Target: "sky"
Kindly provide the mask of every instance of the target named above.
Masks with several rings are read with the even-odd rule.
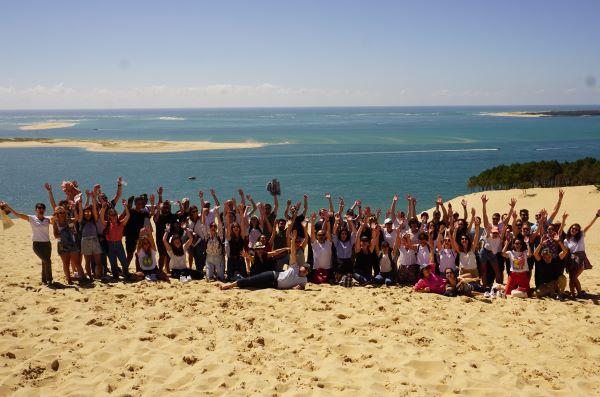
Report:
[[[600,104],[600,0],[444,1],[310,1],[159,1],[0,1],[0,109],[40,109],[93,108],[329,106],[386,106]]]

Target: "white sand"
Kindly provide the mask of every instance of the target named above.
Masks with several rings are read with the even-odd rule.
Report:
[[[505,117],[513,117],[526,118],[530,118],[549,117],[548,115],[540,114],[528,114],[528,112],[492,112],[490,113],[481,113],[481,114],[486,116]]]
[[[265,143],[249,142],[219,142],[197,141],[148,141],[126,140],[82,140],[60,139],[42,139],[38,140],[18,141],[8,141],[0,142],[0,149],[7,148],[28,148],[51,147],[62,147],[79,148],[94,152],[113,152],[160,153],[234,149],[243,149],[263,147]]]
[[[80,123],[77,122],[54,122],[51,121],[47,122],[43,122],[26,125],[19,127],[19,129],[24,131],[41,130],[55,129],[72,127]]]
[[[600,311],[597,300],[560,301],[531,299],[516,299],[485,301],[410,293],[410,288],[349,288],[309,285],[307,291],[221,291],[205,282],[178,283],[97,284],[92,288],[50,290],[40,284],[40,263],[31,250],[29,224],[17,219],[15,227],[0,233],[0,384],[0,395],[122,396],[171,395],[364,396],[598,396],[600,392]],[[533,213],[540,207],[552,208],[556,198],[556,189],[529,189],[533,197],[520,198],[521,191],[488,192],[490,210],[504,211],[510,195],[520,200],[516,208],[527,207]],[[572,215],[570,221],[587,223],[600,202],[600,194],[592,187],[568,188],[563,207]],[[600,293],[600,224],[596,224],[586,237],[587,252],[595,267],[581,276],[582,286],[590,293]],[[53,243],[53,273],[56,281],[65,281]],[[467,197],[470,203],[480,203],[479,194]],[[50,368],[54,359],[60,363],[57,372]]]

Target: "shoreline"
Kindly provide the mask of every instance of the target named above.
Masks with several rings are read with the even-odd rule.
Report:
[[[248,149],[264,147],[267,143],[253,142],[220,142],[198,141],[173,141],[149,140],[78,140],[59,138],[6,138],[0,140],[0,149],[48,148],[77,148],[92,152],[133,153],[165,153],[199,151],[239,149]]]

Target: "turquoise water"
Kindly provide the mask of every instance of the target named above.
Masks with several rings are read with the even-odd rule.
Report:
[[[0,137],[36,137],[90,139],[141,139],[233,141],[254,141],[274,144],[260,149],[154,154],[91,153],[80,149],[0,149],[0,197],[26,209],[46,196],[42,186],[47,181],[56,186],[64,179],[77,179],[83,187],[99,181],[109,193],[118,175],[122,175],[128,183],[126,195],[150,192],[162,183],[169,198],[196,197],[198,189],[215,188],[221,200],[231,197],[240,186],[260,200],[268,199],[265,183],[273,177],[280,178],[284,198],[299,200],[304,191],[310,195],[312,208],[326,204],[322,194],[329,191],[335,197],[342,194],[348,201],[359,197],[375,207],[387,207],[393,193],[417,195],[419,208],[431,207],[435,194],[451,197],[467,192],[466,183],[468,177],[497,164],[547,159],[572,160],[586,156],[600,157],[600,117],[515,118],[491,116],[487,113],[530,110],[569,109],[574,107],[443,107],[244,109],[9,111],[0,111]],[[67,121],[79,123],[73,127],[38,131],[20,131],[22,125],[49,121]],[[196,181],[187,180],[188,176],[196,176]]]

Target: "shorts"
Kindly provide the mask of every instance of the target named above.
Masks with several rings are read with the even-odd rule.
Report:
[[[76,243],[73,241],[74,242],[69,242],[65,244],[58,242],[57,246],[57,250],[59,255],[66,254],[75,253],[79,252],[79,250]]]
[[[97,236],[89,236],[87,237],[82,237],[81,242],[81,253],[86,256],[95,255],[102,255],[102,250]]]

